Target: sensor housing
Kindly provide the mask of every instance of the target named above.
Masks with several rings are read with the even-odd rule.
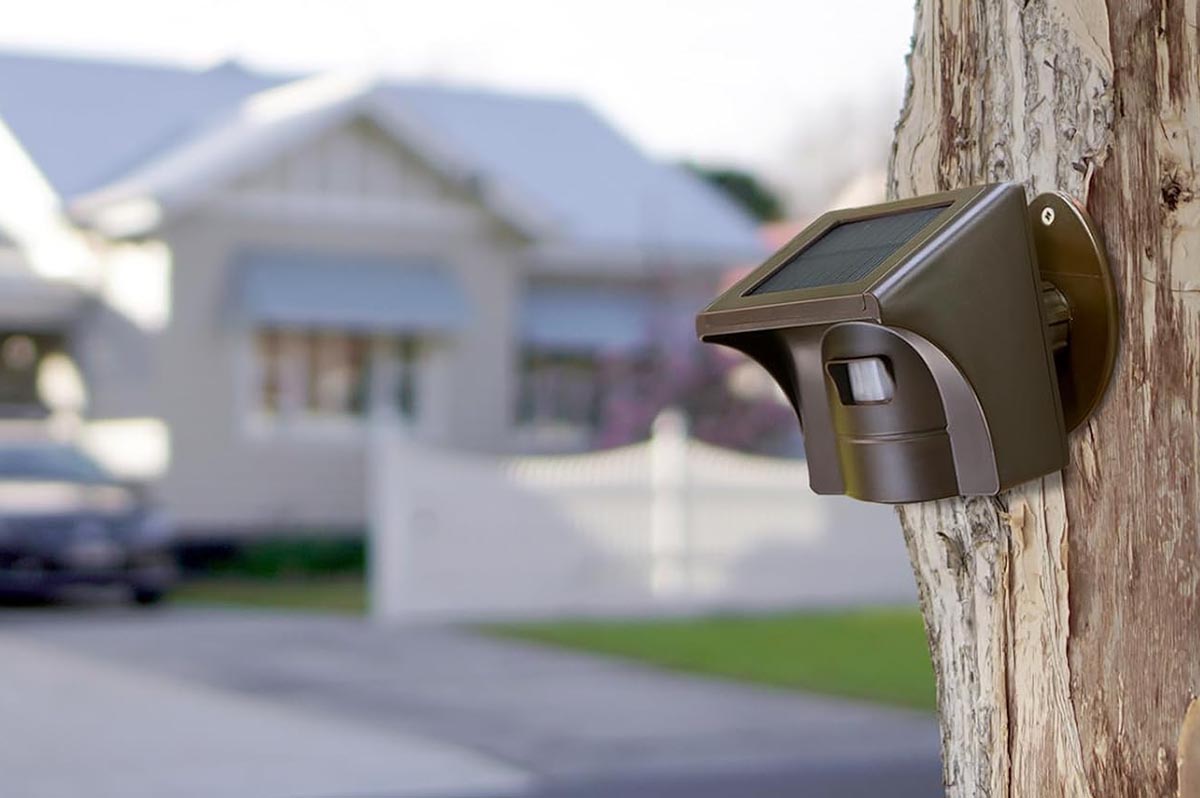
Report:
[[[1098,236],[1082,208],[1063,194],[1045,194],[1028,206],[1019,184],[996,184],[825,214],[699,314],[696,328],[701,339],[739,349],[765,367],[787,394],[801,421],[813,491],[891,504],[966,495],[989,495],[1063,468],[1067,462],[1066,434],[1088,416],[1102,396],[1112,372],[1116,346],[1115,294]]]

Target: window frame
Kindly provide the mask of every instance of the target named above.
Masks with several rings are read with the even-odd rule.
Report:
[[[359,440],[375,413],[380,397],[396,392],[385,384],[385,374],[393,372],[408,398],[397,401],[384,417],[413,425],[421,421],[420,389],[427,342],[418,334],[407,335],[326,328],[273,325],[252,325],[242,335],[237,358],[235,400],[240,411],[243,432],[252,438],[293,437],[326,441]],[[361,410],[354,412],[313,412],[314,395],[313,363],[322,344],[327,347],[326,357],[338,340],[366,342],[358,380],[363,386],[349,389],[351,395],[357,390],[361,396]],[[281,349],[292,349],[285,365],[290,361],[291,380],[300,398],[280,402],[280,409],[272,412],[264,404],[264,392],[268,377],[262,350],[264,337],[273,334],[279,337]],[[290,391],[285,385],[276,388],[282,396]]]
[[[661,355],[651,342],[640,347],[618,350],[565,348],[525,345],[518,348],[515,399],[511,417],[513,428],[520,445],[539,449],[590,448],[598,435],[603,431],[605,407],[620,390],[635,389],[645,368],[655,369],[655,359]],[[589,414],[591,418],[584,422],[553,415],[540,417],[534,412],[527,414],[531,360],[537,358],[552,360],[587,359],[593,371],[589,381],[594,388]]]

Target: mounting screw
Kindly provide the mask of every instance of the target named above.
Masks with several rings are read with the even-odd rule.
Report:
[[[1043,225],[1048,226],[1052,225],[1055,219],[1055,212],[1053,208],[1048,206],[1043,209],[1040,217]]]

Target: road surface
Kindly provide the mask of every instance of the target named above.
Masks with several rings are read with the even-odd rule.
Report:
[[[208,798],[465,798],[511,796],[546,798],[844,798],[879,795],[914,798],[941,794],[936,723],[927,715],[670,673],[627,663],[479,636],[469,631],[439,627],[382,627],[360,619],[287,613],[63,607],[0,611],[0,741],[0,768],[6,793],[29,798]]]

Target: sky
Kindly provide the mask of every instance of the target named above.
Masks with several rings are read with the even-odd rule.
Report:
[[[899,107],[912,23],[912,0],[686,0],[423,0],[39,0],[12,8],[0,30],[0,47],[73,53],[204,66],[232,58],[257,68],[303,72],[333,69],[371,70],[400,77],[574,95],[585,99],[656,156],[749,167],[785,183],[803,177],[789,173],[789,160],[834,111],[855,120],[855,110],[867,108],[865,125],[889,124]]]

